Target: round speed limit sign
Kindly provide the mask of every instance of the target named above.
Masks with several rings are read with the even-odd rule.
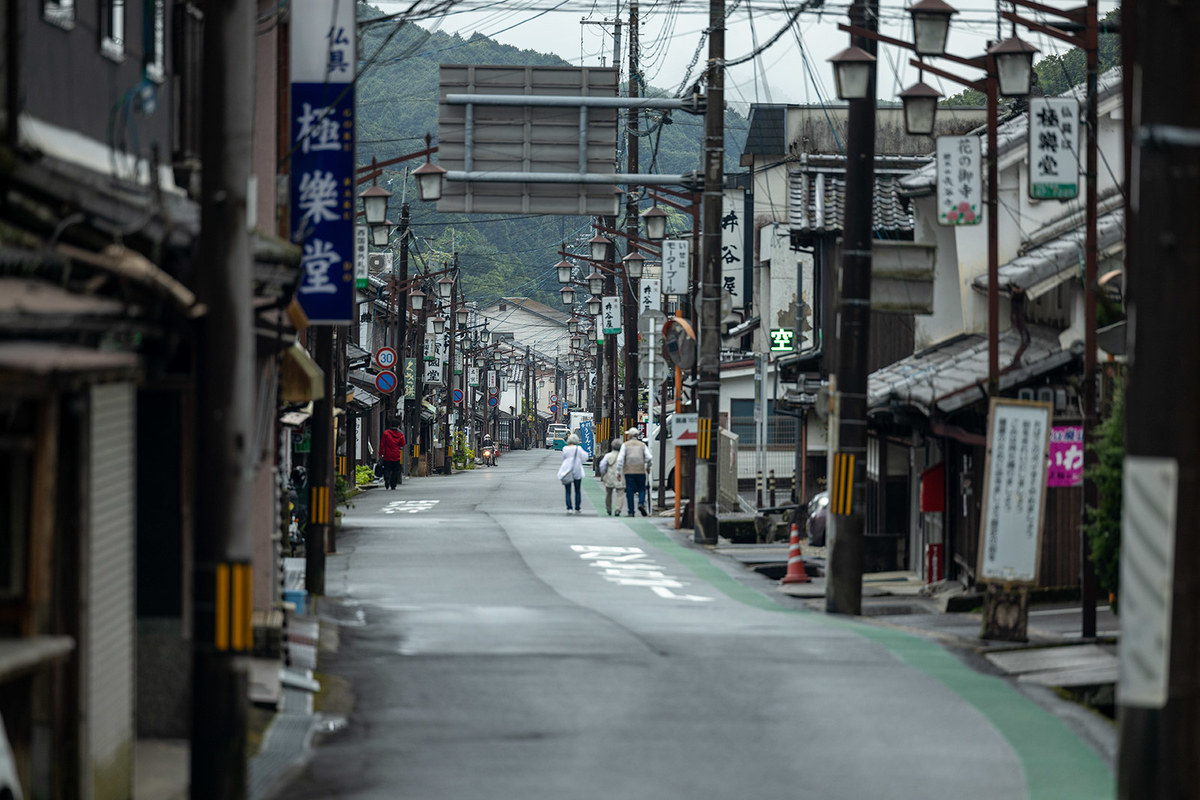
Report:
[[[385,346],[376,351],[375,358],[376,364],[383,369],[389,369],[396,364],[397,358],[397,353],[393,348]]]

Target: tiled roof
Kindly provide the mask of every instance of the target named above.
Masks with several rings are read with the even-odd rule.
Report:
[[[1028,113],[1023,113],[999,126],[997,130],[997,153],[1002,155],[1018,146],[1024,145],[1028,136]],[[929,166],[916,171],[900,182],[906,193],[923,193],[935,187],[935,169],[931,161]],[[1120,67],[1115,67],[1098,76],[1098,102],[1121,90],[1122,75]],[[1059,96],[1074,96],[1082,103],[1086,98],[1086,84],[1082,84]],[[971,133],[981,134],[981,159],[986,153],[985,126],[981,126]]]
[[[868,401],[871,408],[885,407],[894,399],[899,403],[918,407],[928,414],[936,411],[948,413],[985,398],[988,372],[988,351],[986,335],[966,334],[914,354],[871,374],[868,383]],[[1029,326],[1030,340],[1016,369],[1008,369],[1020,345],[1020,336],[1017,330],[1011,329],[1001,334],[999,341],[1000,390],[1010,388],[1073,361],[1074,353],[1061,350],[1057,331],[1039,326]]]
[[[1025,254],[999,267],[999,286],[1002,291],[1010,291],[1014,288],[1028,290],[1043,281],[1068,270],[1076,269],[1081,270],[1084,256],[1084,235],[1082,227],[1075,227],[1053,239],[1032,249]],[[1101,251],[1120,242],[1124,235],[1124,209],[1118,209],[1099,217],[1097,223],[1098,247]],[[986,291],[988,287],[988,277],[986,273],[975,278],[973,283],[974,289]]]
[[[839,156],[815,159],[789,172],[789,226],[792,231],[818,233],[839,231],[843,229],[845,205],[845,159]],[[926,157],[877,157],[874,176],[873,225],[875,231],[895,233],[912,232],[914,224],[910,206],[901,191],[900,178],[931,160]]]
[[[751,110],[746,140],[742,152],[747,155],[779,156],[787,153],[787,136],[786,125],[787,105],[754,105]]]

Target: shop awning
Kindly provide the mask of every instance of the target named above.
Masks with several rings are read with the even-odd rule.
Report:
[[[372,359],[371,353],[352,342],[346,342],[346,349],[348,364],[351,368],[363,367],[370,363]]]
[[[347,404],[348,410],[357,413],[363,413],[368,411],[380,403],[381,397],[366,389],[361,387],[352,387],[353,397]]]
[[[323,398],[325,376],[323,371],[297,341],[283,352],[279,394],[282,402],[304,402]]]

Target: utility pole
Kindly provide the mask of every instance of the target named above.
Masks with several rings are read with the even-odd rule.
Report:
[[[624,385],[625,393],[624,414],[628,425],[635,426],[638,415],[638,387],[639,383],[638,362],[638,341],[637,320],[638,316],[637,293],[633,279],[626,272],[622,285],[623,291],[622,304],[624,312],[625,369]],[[630,1],[628,95],[632,99],[639,98],[639,10],[637,0]],[[627,254],[636,253],[639,222],[639,187],[630,184],[627,191],[626,216]],[[627,166],[629,174],[638,174],[639,167],[638,109],[631,107],[627,113]]]
[[[609,368],[604,388],[604,412],[608,420],[606,437],[609,443],[624,431],[620,426],[620,418],[618,398],[618,372],[617,368],[618,350],[618,334],[605,333],[604,346],[605,358]],[[615,253],[615,243],[610,241],[606,249],[606,267],[603,297],[615,296],[617,292],[615,273],[617,267]],[[602,217],[602,227],[610,229],[615,228],[615,217]],[[598,324],[603,325],[603,314]]]
[[[717,456],[720,382],[719,365],[720,341],[721,226],[724,168],[724,66],[725,0],[710,0],[708,73],[706,97],[702,242],[703,250],[700,280],[699,337],[697,401],[700,430],[696,449],[694,542],[715,545],[718,538],[717,495]]]
[[[445,405],[446,409],[444,435],[444,474],[448,476],[452,474],[452,455],[453,427],[451,423],[451,416],[455,407],[452,398],[454,388],[455,344],[457,324],[456,325],[458,294],[458,255],[456,251],[453,255],[454,263],[454,281],[451,286],[449,302],[449,334],[448,357],[444,375],[445,385]]]
[[[311,445],[309,465],[309,520],[306,527],[305,546],[306,569],[305,588],[310,594],[323,595],[325,590],[325,564],[326,544],[333,519],[330,501],[334,494],[333,439],[334,333],[333,326],[324,325],[311,328],[314,340],[313,354],[315,362],[323,372],[323,396],[313,402],[313,413],[310,419],[311,431]]]
[[[1083,425],[1084,441],[1091,443],[1098,421],[1097,401],[1100,388],[1097,379],[1096,350],[1096,291],[1098,279],[1098,110],[1097,105],[1098,83],[1098,0],[1088,0],[1086,7],[1085,46],[1087,77],[1086,111],[1087,133],[1086,177],[1085,266],[1084,274],[1085,338],[1083,400]],[[1090,542],[1086,532],[1087,507],[1098,507],[1099,496],[1095,481],[1085,477],[1080,532],[1081,561],[1081,636],[1086,639],[1096,637],[1097,578],[1091,555]],[[1085,447],[1085,474],[1090,474],[1086,468],[1096,465],[1097,455],[1092,448]]]
[[[1200,303],[1200,228],[1193,222],[1200,209],[1200,108],[1182,98],[1195,90],[1200,58],[1192,39],[1200,24],[1200,5],[1166,0],[1139,0],[1122,5],[1122,43],[1133,51],[1133,95],[1124,97],[1125,113],[1132,121],[1127,268],[1128,339],[1133,348],[1127,398],[1122,532],[1120,734],[1117,785],[1120,800],[1181,800],[1200,796],[1200,667],[1193,650],[1200,634],[1200,545],[1191,530],[1200,512],[1200,364],[1200,317],[1194,311]]]
[[[197,493],[194,556],[194,620],[190,770],[191,797],[246,798],[247,658],[252,650],[251,498],[249,477],[254,436],[254,337],[251,276],[252,256],[247,225],[247,186],[252,173],[251,150],[254,113],[254,84],[245,77],[253,71],[255,55],[255,4],[234,0],[214,0],[205,6],[203,100],[201,231],[199,237],[200,295],[209,311],[200,323],[198,342],[198,412],[196,438]],[[10,105],[10,129],[15,129],[16,108]]]
[[[865,482],[868,356],[873,226],[873,182],[876,102],[875,73],[873,68],[866,98],[849,101],[847,138],[846,197],[841,267],[835,286],[839,287],[837,312],[835,361],[837,422],[836,443],[831,449],[831,481],[829,574],[826,595],[827,612],[860,615],[865,531]],[[852,24],[873,31],[877,30],[878,0],[855,0],[850,10]],[[874,39],[854,36],[851,43],[874,55],[877,48]]]

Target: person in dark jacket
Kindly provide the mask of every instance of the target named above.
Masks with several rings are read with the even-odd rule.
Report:
[[[406,442],[398,423],[394,423],[381,435],[381,457],[384,467],[384,476],[386,489],[394,489],[402,481],[400,475],[403,452]]]

